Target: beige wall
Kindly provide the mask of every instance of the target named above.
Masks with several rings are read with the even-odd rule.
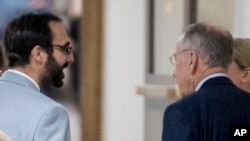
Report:
[[[234,0],[197,0],[197,20],[198,22],[203,21],[211,22],[215,24],[218,24],[224,26],[230,30],[231,32],[233,27],[233,21],[234,5]]]

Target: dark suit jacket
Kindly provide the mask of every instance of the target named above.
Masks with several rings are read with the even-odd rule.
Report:
[[[198,91],[191,94],[167,107],[165,111],[162,137],[162,141],[229,141],[229,129],[231,125],[238,124],[250,124],[250,94],[241,90],[232,84],[231,80],[226,77],[216,77],[210,79],[206,81]]]

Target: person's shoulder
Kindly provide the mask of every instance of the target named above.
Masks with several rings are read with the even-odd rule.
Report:
[[[195,92],[193,93],[192,93],[188,95],[173,103],[168,106],[166,110],[171,111],[179,109],[177,110],[179,111],[187,111],[187,109],[198,108],[200,104],[199,105],[200,97],[199,93]]]
[[[200,109],[200,104],[198,98],[199,100],[199,96],[195,93],[193,93],[189,95],[184,97],[181,99],[169,105],[165,110],[164,115],[164,119],[167,120],[171,119],[173,120],[177,118],[182,120],[189,121],[193,121],[195,117],[197,117],[201,114],[199,113]],[[195,119],[196,120],[199,118]]]
[[[42,93],[39,92],[37,93],[30,94],[33,96],[30,96],[29,101],[33,101],[28,104],[32,104],[34,106],[31,108],[36,109],[40,109],[36,111],[34,111],[34,114],[40,115],[41,113],[44,116],[52,117],[56,118],[57,116],[62,117],[68,117],[66,108],[59,102],[49,97]]]
[[[179,103],[181,105],[191,104],[195,104],[197,100],[198,101],[199,100],[201,96],[199,91],[198,91],[191,93],[184,97],[175,103]]]
[[[38,105],[50,107],[63,107],[62,104],[61,104],[53,99],[49,97],[45,94],[41,92],[35,91],[33,91],[35,92],[30,95],[32,95],[31,98],[34,99],[34,100],[37,104]]]

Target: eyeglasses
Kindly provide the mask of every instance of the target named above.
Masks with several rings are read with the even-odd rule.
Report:
[[[54,47],[57,47],[61,50],[67,55],[70,55],[72,51],[72,47],[70,46],[68,45],[70,44],[61,45],[53,44]]]
[[[176,60],[175,56],[180,53],[183,52],[188,51],[192,51],[189,49],[185,49],[183,50],[178,52],[174,54],[169,57],[169,60],[172,65],[175,65],[176,61]]]

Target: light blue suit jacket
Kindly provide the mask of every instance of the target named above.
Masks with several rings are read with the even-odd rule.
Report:
[[[70,141],[69,119],[65,109],[62,105],[49,98],[40,92],[32,81],[23,76],[16,73],[10,71],[6,71],[0,79],[0,129],[6,133],[15,141]]]

